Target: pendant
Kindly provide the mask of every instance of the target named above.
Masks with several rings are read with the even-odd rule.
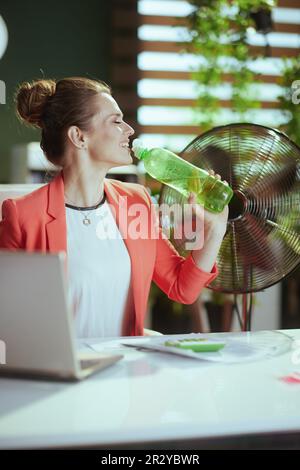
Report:
[[[85,216],[83,220],[83,224],[86,225],[90,225],[91,223],[90,219],[86,216]]]

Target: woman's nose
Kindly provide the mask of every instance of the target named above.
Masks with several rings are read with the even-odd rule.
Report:
[[[130,136],[134,134],[135,132],[133,128],[128,124],[126,122],[127,130],[126,128],[126,133]]]

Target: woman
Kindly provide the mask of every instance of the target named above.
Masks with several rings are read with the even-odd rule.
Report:
[[[51,183],[23,197],[3,202],[0,229],[0,248],[48,252],[66,251],[67,259],[69,290],[74,309],[78,337],[143,335],[143,326],[150,286],[152,280],[173,300],[183,303],[193,303],[202,289],[217,276],[215,262],[226,228],[228,208],[218,215],[205,212],[204,231],[205,235],[204,248],[193,251],[187,259],[181,257],[159,229],[157,237],[137,237],[128,232],[124,237],[124,232],[134,220],[132,209],[136,204],[145,208],[146,218],[153,221],[151,199],[144,186],[112,180],[105,177],[110,168],[133,163],[129,148],[129,139],[135,132],[124,120],[120,108],[111,95],[110,89],[104,82],[78,77],[55,80],[40,80],[20,85],[16,96],[17,114],[22,121],[41,129],[41,147],[47,159],[63,169]],[[195,217],[202,217],[203,211],[195,202],[193,194],[188,202],[193,205]],[[117,236],[111,237],[102,236],[107,229]]]

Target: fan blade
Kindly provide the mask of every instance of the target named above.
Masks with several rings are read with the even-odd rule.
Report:
[[[215,279],[214,284],[220,285],[226,289],[234,292],[239,291],[244,284],[244,279],[240,277],[239,267],[241,263],[241,257],[237,250],[237,246],[235,242],[235,231],[234,222],[228,225],[226,234],[222,242],[221,247],[219,251],[217,264],[219,269],[219,276]]]
[[[300,255],[300,227],[299,223],[300,219],[298,210],[295,209],[286,214],[278,216],[276,222],[269,220],[265,221],[275,229],[274,236],[284,241],[284,242],[292,251],[298,255]]]
[[[265,271],[272,271],[278,262],[278,258],[274,250],[272,250],[271,246],[268,242],[268,229],[264,226],[264,222],[260,221],[250,214],[246,213],[238,225],[237,229],[238,235],[237,243],[239,251],[244,261],[248,266],[253,265],[258,268]]]
[[[292,161],[287,164],[280,170],[276,173],[270,174],[265,176],[263,173],[260,174],[256,182],[245,190],[245,194],[258,200],[265,196],[269,196],[281,195],[286,194],[291,191],[295,184],[297,180],[297,165],[295,161]]]
[[[208,163],[215,172],[216,174],[220,174],[223,180],[227,181],[231,187],[236,188],[238,185],[234,169],[231,162],[236,160],[233,154],[215,145],[209,145],[201,152],[201,156],[203,156]]]

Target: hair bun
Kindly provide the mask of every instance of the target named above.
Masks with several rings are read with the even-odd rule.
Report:
[[[50,97],[54,95],[56,90],[56,82],[53,80],[38,80],[31,82],[25,82],[20,85],[16,95],[17,113],[20,119],[36,127],[42,128],[43,116],[45,109],[45,107]]]

